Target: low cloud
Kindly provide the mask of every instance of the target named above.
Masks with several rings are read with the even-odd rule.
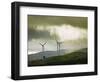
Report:
[[[28,34],[29,38],[34,39],[40,39],[38,38],[45,39],[52,39],[56,38],[58,40],[64,41],[69,40],[73,40],[87,38],[87,29],[82,28],[69,25],[63,24],[62,25],[58,25],[44,26],[42,25],[41,27],[40,25],[32,29],[31,30],[30,28],[28,33],[29,35]]]

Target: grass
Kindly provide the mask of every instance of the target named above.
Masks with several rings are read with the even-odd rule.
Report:
[[[67,54],[61,55],[63,56],[56,56],[47,58],[43,60],[36,60],[29,62],[28,61],[28,66],[41,66],[54,65],[70,65],[74,64],[72,65],[77,64],[87,64],[87,49],[85,52],[81,52],[80,50],[78,51]]]

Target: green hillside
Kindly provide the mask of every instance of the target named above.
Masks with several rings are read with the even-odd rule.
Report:
[[[43,60],[37,60],[29,62],[28,61],[28,66],[39,66],[52,65],[68,65],[81,64],[87,64],[88,63],[87,60],[87,48],[83,49],[67,54],[65,54],[61,56],[56,56],[47,58]]]

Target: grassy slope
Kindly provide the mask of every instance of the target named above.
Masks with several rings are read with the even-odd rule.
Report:
[[[78,64],[87,64],[87,52],[86,51],[88,50],[84,49],[83,48],[83,53],[82,50],[78,50],[78,51],[67,54],[66,54],[62,56],[56,56],[47,58],[43,60],[37,60],[29,62],[28,66],[38,66],[51,65],[65,65]],[[84,52],[84,50],[85,50],[85,51]]]

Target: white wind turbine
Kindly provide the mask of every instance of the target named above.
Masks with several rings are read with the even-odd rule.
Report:
[[[40,43],[40,44],[42,47],[42,52],[44,52],[44,47],[45,49],[44,45],[45,46],[47,42],[43,43]],[[45,56],[43,56],[43,59],[45,59]]]
[[[55,38],[55,40],[57,44],[57,54],[60,55],[60,49],[62,42],[57,40],[56,36],[54,36]],[[55,28],[54,30],[54,34],[56,35]]]
[[[45,49],[44,45],[45,46],[47,42],[43,42],[45,43],[40,43],[40,44],[42,47],[42,52],[44,52],[44,47]]]

